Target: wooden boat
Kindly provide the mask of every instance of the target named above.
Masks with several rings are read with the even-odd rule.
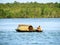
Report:
[[[17,26],[19,27],[15,30],[18,32],[42,32],[42,29],[41,28],[37,30],[38,29],[34,29],[32,25],[29,25],[21,24]]]

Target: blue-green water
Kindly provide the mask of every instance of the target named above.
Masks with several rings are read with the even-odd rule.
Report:
[[[10,18],[12,19],[0,19],[0,45],[60,45],[60,18],[12,18],[14,19]],[[16,29],[17,28],[18,24],[29,24],[33,25],[34,28],[37,28],[40,24],[41,28],[42,26],[43,32],[16,32],[15,28]]]

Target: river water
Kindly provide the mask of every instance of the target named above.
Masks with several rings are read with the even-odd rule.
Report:
[[[0,19],[0,45],[60,45],[60,18],[9,18],[11,19],[6,18],[4,19]],[[35,28],[37,28],[40,24],[41,28],[42,26],[43,32],[16,32],[16,30],[15,30],[18,26],[20,24],[27,24],[31,25]]]

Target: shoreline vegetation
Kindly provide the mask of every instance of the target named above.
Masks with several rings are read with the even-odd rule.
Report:
[[[56,3],[58,2],[55,3],[51,3],[53,2],[49,3],[44,3],[30,2],[22,3],[14,1],[14,3],[0,3],[0,18],[60,18],[60,3]]]

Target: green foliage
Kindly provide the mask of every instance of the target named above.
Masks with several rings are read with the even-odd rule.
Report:
[[[24,3],[20,3],[15,1],[14,3],[5,3],[7,4],[0,3],[0,18],[60,18],[60,3],[55,2],[57,3],[46,3],[46,4],[34,2],[28,3],[30,2]]]

